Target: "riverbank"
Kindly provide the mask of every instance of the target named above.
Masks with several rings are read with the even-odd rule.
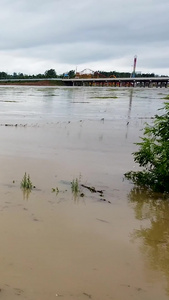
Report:
[[[8,80],[10,81],[6,80],[0,80],[0,85],[16,85],[33,86],[64,86],[64,82],[63,84],[62,80],[38,80],[34,79],[30,80],[23,79],[25,80],[21,80],[17,79],[19,80]]]

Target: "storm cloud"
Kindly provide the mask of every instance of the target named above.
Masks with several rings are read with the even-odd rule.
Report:
[[[148,72],[158,74],[169,75],[169,41],[168,36],[169,20],[168,16],[169,8],[169,0],[106,0],[102,1],[94,0],[50,0],[46,1],[42,0],[1,0],[0,21],[1,19],[0,42],[0,60],[1,70],[8,73],[19,72],[30,74],[44,73],[47,69],[54,68],[58,74],[77,68],[80,71],[85,68],[109,71],[111,70],[131,72],[134,54],[138,56],[137,66],[137,70],[144,72]]]

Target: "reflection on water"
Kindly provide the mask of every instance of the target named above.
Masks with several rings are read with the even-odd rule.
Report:
[[[85,200],[85,195],[81,196],[80,194],[76,193],[72,193],[72,197],[74,204],[79,205],[77,204],[81,204],[86,205]]]
[[[30,195],[31,191],[30,189],[22,189],[23,195],[23,200],[28,200]]]
[[[133,87],[129,92],[129,106],[128,113],[127,122],[126,126],[127,126],[126,138],[127,140],[128,135],[129,125],[131,114],[132,105],[133,95]]]
[[[167,90],[163,88],[161,94],[158,94],[156,89],[147,89],[139,88],[132,89],[114,88],[68,87],[41,87],[1,86],[0,89],[0,100],[1,108],[0,115],[1,123],[24,123],[31,124],[37,122],[43,123],[50,122],[55,122],[61,119],[77,120],[82,119],[102,119],[106,120],[119,119],[124,119],[128,122],[133,119],[138,118],[148,118],[157,113],[157,109],[161,107],[161,99],[167,95]]]
[[[142,224],[140,229],[134,230],[132,234],[132,239],[134,240],[139,239],[141,242],[141,251],[145,256],[145,258],[149,265],[152,269],[157,270],[161,272],[165,275],[167,283],[167,292],[169,296],[169,199],[167,196],[163,196],[144,189],[136,188],[133,188],[128,196],[129,200],[133,207],[135,214],[136,219],[142,220]],[[148,224],[144,221],[147,220]]]
[[[133,89],[131,89],[129,95],[129,104],[128,117],[128,121],[130,118],[132,105],[133,93]]]

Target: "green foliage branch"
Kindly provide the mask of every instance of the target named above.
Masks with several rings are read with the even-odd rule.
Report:
[[[165,113],[161,115],[155,115],[154,122],[152,126],[146,123],[143,136],[140,143],[134,143],[141,148],[136,152],[132,153],[134,157],[134,161],[144,168],[140,171],[132,171],[125,173],[125,177],[130,180],[134,183],[138,185],[148,187],[154,191],[161,192],[169,192],[169,103],[165,103],[163,108],[161,108],[165,110]]]

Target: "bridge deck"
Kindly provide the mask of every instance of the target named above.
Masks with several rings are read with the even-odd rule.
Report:
[[[167,87],[169,83],[169,77],[139,77],[135,78],[79,78],[65,79],[61,80],[67,85],[75,85],[79,86],[84,85],[103,85],[124,86],[146,86],[150,87],[155,85],[157,88],[158,86],[163,87],[163,86]]]
[[[134,78],[68,78],[70,79],[62,78],[44,78],[24,79],[0,79],[0,83],[7,82],[10,84],[10,82],[13,83],[17,82],[17,83],[21,82],[25,82],[25,83],[42,81],[49,82],[56,81],[61,82],[65,85],[74,86],[91,86],[95,85],[104,86],[108,85],[115,86],[127,86],[125,87],[132,86],[140,86],[147,87],[145,86],[152,87],[150,86],[163,87],[168,87],[169,85],[169,77],[138,77]]]

